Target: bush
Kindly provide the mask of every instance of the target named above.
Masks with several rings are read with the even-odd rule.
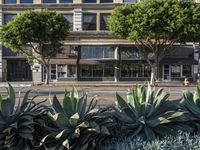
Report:
[[[140,136],[132,136],[128,137],[122,136],[114,138],[113,139],[108,141],[102,146],[101,150],[195,150],[200,149],[200,135],[192,135],[189,133],[187,133],[179,132],[177,136],[167,136],[161,139],[156,139],[152,141],[148,141],[144,140],[145,139]]]
[[[127,101],[117,94],[117,107],[112,108],[115,110],[112,113],[114,117],[118,120],[120,127],[121,132],[126,133],[130,135],[136,135],[143,134],[146,138],[150,140],[154,139],[158,136],[162,136],[166,135],[175,134],[179,130],[185,130],[190,131],[190,128],[181,123],[182,120],[180,118],[183,116],[184,112],[180,110],[180,103],[176,101],[169,101],[169,94],[162,89],[158,89],[156,93],[149,85],[148,88],[141,86],[142,87],[137,87],[130,91],[127,96]]]
[[[40,103],[36,103],[32,100],[35,98],[30,99],[29,96],[30,91],[27,91],[22,101],[16,99],[14,90],[10,84],[9,83],[8,93],[8,97],[3,97],[0,93],[0,149],[20,150],[22,149],[31,150],[40,144],[42,137],[46,134],[44,126],[46,117],[48,117],[47,112],[48,112],[48,108]]]

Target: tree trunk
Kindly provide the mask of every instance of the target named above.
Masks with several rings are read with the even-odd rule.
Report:
[[[150,83],[151,85],[155,85],[155,84],[157,77],[157,65],[156,64],[152,64],[151,67],[151,78]]]
[[[44,65],[44,66],[46,70],[46,75],[45,73],[46,79],[45,80],[45,84],[49,84],[49,64],[48,64]]]

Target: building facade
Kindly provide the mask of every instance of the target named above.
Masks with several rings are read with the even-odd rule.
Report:
[[[64,15],[71,25],[71,30],[70,35],[66,40],[63,46],[63,51],[50,61],[51,64],[50,69],[50,79],[52,82],[65,81],[130,81],[149,80],[151,71],[150,68],[146,61],[141,59],[139,55],[135,51],[136,47],[133,43],[124,39],[119,39],[112,36],[108,31],[106,24],[108,16],[110,15],[113,9],[123,3],[133,4],[137,0],[0,0],[0,25],[4,24],[20,13],[26,10],[34,10],[47,9],[51,11],[56,11]],[[159,68],[160,72],[159,76],[160,80],[167,81],[173,81],[182,80],[186,77],[196,82],[198,71],[198,46],[191,43],[184,45],[175,45],[175,51],[169,55],[160,63]],[[35,64],[31,66],[28,64],[22,54],[18,53],[14,53],[1,45],[0,48],[0,81],[27,81],[42,82],[45,78],[45,69],[39,64]]]

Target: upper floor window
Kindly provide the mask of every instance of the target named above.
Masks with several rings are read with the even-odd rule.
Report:
[[[73,3],[73,0],[60,0],[60,3]]]
[[[136,3],[136,0],[124,0],[124,3],[127,3],[131,4]]]
[[[83,3],[96,3],[96,0],[83,0]]]
[[[113,3],[113,0],[100,0],[100,3]]]
[[[20,3],[33,3],[33,0],[20,0]]]
[[[81,58],[84,59],[95,59],[110,58],[114,58],[114,47],[110,46],[82,46],[81,49]]]
[[[121,59],[124,60],[130,60],[128,59],[135,60],[140,60],[141,58],[140,54],[136,51],[138,50],[133,47],[121,47]]]
[[[96,30],[96,14],[90,13],[86,13],[88,14],[83,14],[83,30]]]
[[[4,24],[12,20],[17,14],[4,14]]]
[[[43,3],[56,3],[56,0],[43,0]]]
[[[71,29],[69,30],[73,30],[73,14],[63,14],[63,15],[67,20],[69,22],[70,26]]]
[[[7,4],[16,4],[16,0],[4,0],[4,3]]]
[[[107,23],[108,17],[111,15],[109,14],[100,14],[100,30],[108,30]]]

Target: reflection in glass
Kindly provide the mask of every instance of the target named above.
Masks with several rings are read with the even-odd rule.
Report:
[[[91,14],[83,14],[83,30],[96,30],[96,14],[95,14],[89,13]]]

